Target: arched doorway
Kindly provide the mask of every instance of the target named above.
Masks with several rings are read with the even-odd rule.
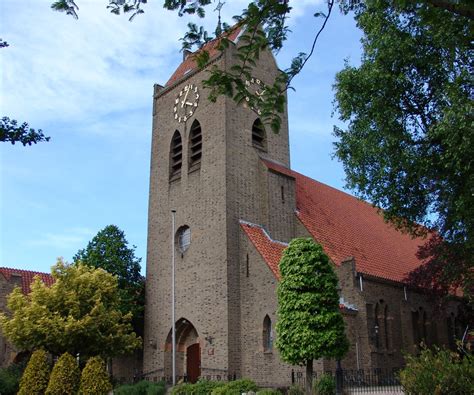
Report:
[[[201,356],[199,338],[197,331],[190,321],[184,318],[180,318],[176,323],[176,371],[177,381],[185,377],[188,381],[193,383],[197,381],[201,374]],[[172,334],[170,328],[166,341],[164,358],[165,376],[172,377]]]

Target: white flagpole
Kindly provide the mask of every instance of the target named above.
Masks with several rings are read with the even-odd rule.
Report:
[[[171,236],[172,242],[172,281],[171,288],[172,310],[172,371],[172,382],[174,387],[176,384],[176,339],[175,316],[175,218],[176,210],[172,209],[171,211],[172,215],[172,232]]]

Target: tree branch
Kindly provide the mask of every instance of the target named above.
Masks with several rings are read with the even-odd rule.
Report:
[[[325,28],[326,25],[328,20],[329,20],[334,3],[334,0],[328,0],[328,12],[325,16],[324,22],[316,34],[313,41],[310,53],[306,56],[302,63],[292,72],[290,77],[288,79],[285,90],[287,90],[292,80],[303,68],[309,59],[310,59],[314,52],[315,46],[320,35]]]
[[[450,1],[436,0],[425,0],[426,2],[434,7],[443,9],[458,15],[461,16],[466,17],[472,20],[474,19],[474,7],[471,5],[454,3]]]

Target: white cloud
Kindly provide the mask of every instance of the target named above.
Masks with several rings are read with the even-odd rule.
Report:
[[[119,17],[110,14],[105,8],[106,3],[97,1],[80,1],[79,21],[62,14],[51,11],[45,2],[30,2],[25,6],[19,7],[17,1],[7,0],[2,6],[4,15],[9,15],[3,22],[4,38],[10,43],[10,47],[2,50],[2,108],[4,113],[39,123],[53,120],[77,122],[86,119],[98,119],[101,115],[114,111],[125,111],[131,106],[149,106],[153,82],[163,82],[172,66],[166,61],[176,49],[182,23],[174,13],[164,11],[154,2],[147,7],[147,12],[130,24],[125,16]]]
[[[291,1],[290,6],[292,7],[291,14],[290,24],[295,22],[299,17],[309,16],[313,17],[314,13],[318,12],[322,12],[327,13],[326,1],[322,0],[300,0],[296,1]]]
[[[69,16],[49,10],[51,0],[23,2],[19,7],[17,0],[2,0],[3,30],[10,47],[1,50],[2,64],[2,112],[18,119],[26,119],[36,127],[53,122],[92,123],[109,113],[150,106],[153,82],[164,83],[179,61],[179,39],[186,29],[186,23],[197,18],[178,18],[177,13],[164,10],[161,1],[151,2],[145,6],[145,13],[128,23],[128,16],[112,16],[107,9],[105,0],[83,0],[79,2],[79,19],[75,20]],[[291,23],[319,4],[321,0],[305,0],[292,3]],[[223,10],[223,19],[228,20],[247,6],[249,0],[239,0],[226,3]],[[212,3],[207,9],[207,18],[203,21],[210,30],[217,23],[217,16]]]

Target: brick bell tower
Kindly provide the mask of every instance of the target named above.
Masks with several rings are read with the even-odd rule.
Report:
[[[241,325],[240,295],[239,220],[243,219],[271,227],[268,211],[269,190],[263,182],[261,157],[289,166],[289,150],[287,112],[283,113],[281,130],[277,135],[260,122],[257,113],[246,105],[238,105],[232,99],[222,96],[214,103],[210,102],[202,81],[209,77],[206,69],[215,66],[228,70],[236,61],[235,55],[243,29],[234,29],[228,36],[232,43],[223,53],[218,51],[216,39],[205,45],[211,57],[207,68],[199,70],[191,54],[185,54],[185,58],[165,86],[155,85],[154,96],[149,206],[144,353],[143,372],[150,380],[168,378],[172,375],[171,294],[172,238],[175,240],[176,374],[193,381],[200,377],[222,379],[241,376],[241,351],[243,347]],[[253,77],[248,83],[249,89],[262,90],[265,84],[272,84],[279,71],[272,54],[264,51],[257,61]],[[175,234],[172,235],[172,210],[176,210]]]

